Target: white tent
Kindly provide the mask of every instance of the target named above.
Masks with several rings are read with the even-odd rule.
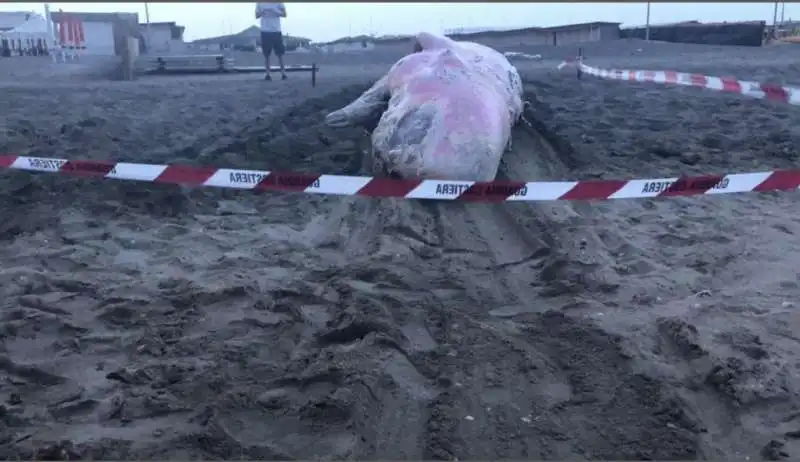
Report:
[[[49,49],[53,49],[55,44],[55,39],[48,30],[47,20],[41,15],[35,14],[22,24],[8,31],[0,33],[0,38],[16,41],[21,44],[22,49],[36,48],[40,40]]]

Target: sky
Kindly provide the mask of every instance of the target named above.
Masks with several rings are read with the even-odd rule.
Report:
[[[596,21],[620,22],[624,25],[642,25],[646,23],[646,3],[386,3],[287,3],[287,15],[283,27],[286,34],[310,38],[315,41],[328,41],[348,35],[371,34],[377,35],[410,34],[422,31],[440,33],[452,28],[508,28],[557,25]],[[186,27],[184,39],[188,41],[200,38],[236,33],[257,23],[254,17],[254,3],[149,3],[150,22],[174,21]],[[751,20],[764,20],[772,24],[774,3],[652,3],[651,8],[651,24],[695,20],[713,22]],[[138,12],[142,23],[146,20],[144,3],[99,3],[51,3],[51,10],[94,12]],[[43,12],[43,4],[1,2],[0,11],[32,11]],[[785,19],[800,19],[800,4],[790,3],[785,5]]]

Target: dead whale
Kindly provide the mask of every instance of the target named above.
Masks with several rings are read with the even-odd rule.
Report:
[[[373,171],[394,176],[460,180],[490,181],[495,178],[501,158],[510,141],[511,129],[522,114],[522,84],[517,70],[504,55],[488,47],[470,42],[461,42],[427,33],[416,35],[415,52],[399,60],[390,71],[352,103],[327,115],[326,122],[329,126],[338,127],[369,124],[372,120],[379,119],[371,135]]]

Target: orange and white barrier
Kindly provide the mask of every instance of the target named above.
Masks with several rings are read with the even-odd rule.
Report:
[[[800,170],[779,170],[743,173],[730,173],[700,176],[617,180],[549,181],[493,181],[489,182],[413,179],[400,179],[331,175],[315,173],[284,173],[269,171],[228,169],[209,166],[161,165],[89,160],[70,160],[58,158],[37,158],[0,153],[0,169],[10,169],[53,173],[73,176],[149,182],[190,186],[272,191],[299,192],[310,194],[358,196],[381,198],[388,197],[472,202],[539,201],[573,201],[665,198],[678,196],[711,195],[751,192],[784,191],[797,191],[800,187]]]

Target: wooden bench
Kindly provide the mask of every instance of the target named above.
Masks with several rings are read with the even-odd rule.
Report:
[[[168,75],[218,73],[264,73],[267,69],[263,66],[236,66],[234,58],[225,56],[221,54],[203,55],[174,55],[156,56],[145,60],[142,71],[147,74]],[[286,73],[310,72],[312,88],[316,86],[317,76],[319,68],[315,63],[311,65],[290,65],[285,67]],[[270,71],[279,72],[280,68],[276,66],[271,66]]]
[[[285,66],[285,71],[288,73],[307,72],[311,72],[311,81],[312,87],[316,87],[317,75],[319,68],[315,63],[311,65],[293,65]],[[234,66],[232,69],[233,72],[246,73],[265,73],[266,69],[265,66]],[[280,72],[280,66],[270,66],[270,72]]]
[[[227,57],[221,54],[215,55],[175,55],[157,56],[147,59],[145,65],[145,72],[151,74],[182,74],[205,73],[221,73],[230,71],[234,64],[233,58]]]

